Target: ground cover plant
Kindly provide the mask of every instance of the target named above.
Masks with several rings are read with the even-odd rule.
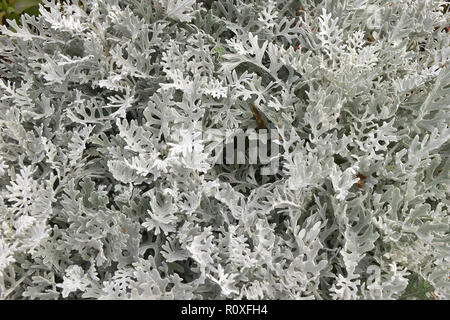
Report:
[[[37,15],[21,12],[0,27],[0,299],[449,299],[449,178],[450,97],[448,1],[382,0],[253,0],[196,1],[192,0],[99,0],[66,2],[42,0]],[[275,129],[279,170],[271,174],[262,173],[267,163],[228,164],[217,151],[226,147],[204,132],[232,132],[227,141],[232,142],[238,129],[259,131]]]

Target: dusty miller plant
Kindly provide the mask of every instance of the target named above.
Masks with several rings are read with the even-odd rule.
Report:
[[[302,0],[206,1],[184,0],[97,0],[69,3],[44,0],[37,16],[23,15],[18,23],[14,19],[0,29],[0,298],[5,299],[394,299],[414,297],[414,283],[426,283],[416,298],[449,298],[449,144],[450,96],[448,2],[431,0]],[[279,130],[280,170],[274,175],[261,175],[262,165],[221,164],[211,154],[214,141],[193,138],[210,129],[226,130],[256,128],[257,122],[249,104],[256,106],[267,127]]]

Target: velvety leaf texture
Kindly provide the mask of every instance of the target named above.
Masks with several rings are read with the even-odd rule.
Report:
[[[64,2],[43,0],[35,17],[25,14],[0,26],[0,299],[450,299],[449,197],[450,183],[450,52],[449,1],[428,0],[252,0],[156,0],[101,0]],[[280,167],[273,172],[262,161],[240,163],[236,159],[250,159],[255,135]],[[246,151],[230,158],[227,150],[236,151],[237,129],[253,133],[241,141]],[[214,133],[226,133],[224,144]],[[276,133],[261,136],[264,129]]]

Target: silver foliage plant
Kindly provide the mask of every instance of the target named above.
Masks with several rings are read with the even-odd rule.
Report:
[[[25,15],[0,27],[0,298],[7,299],[397,299],[407,295],[413,275],[431,286],[425,297],[449,299],[449,190],[450,50],[448,28],[448,1],[422,0],[301,0],[234,0],[212,1],[178,0],[97,0],[65,3],[44,0],[36,17]],[[249,129],[258,125],[249,105],[256,105],[267,126],[279,130],[280,171],[270,176],[261,175],[262,164],[219,164],[210,151],[217,146],[212,140],[191,139],[210,129]]]

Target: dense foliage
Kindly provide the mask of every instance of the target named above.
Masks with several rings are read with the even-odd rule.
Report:
[[[450,96],[448,2],[431,0],[301,0],[225,0],[221,1],[169,0],[93,0],[75,4],[44,0],[37,16],[24,15],[0,28],[0,298],[5,299],[60,299],[65,298],[134,299],[349,299],[450,298],[449,275],[449,144]],[[210,129],[226,130],[257,128],[262,123],[279,132],[281,170],[274,175],[261,175],[262,164],[222,164],[210,151],[218,145],[201,134]]]

